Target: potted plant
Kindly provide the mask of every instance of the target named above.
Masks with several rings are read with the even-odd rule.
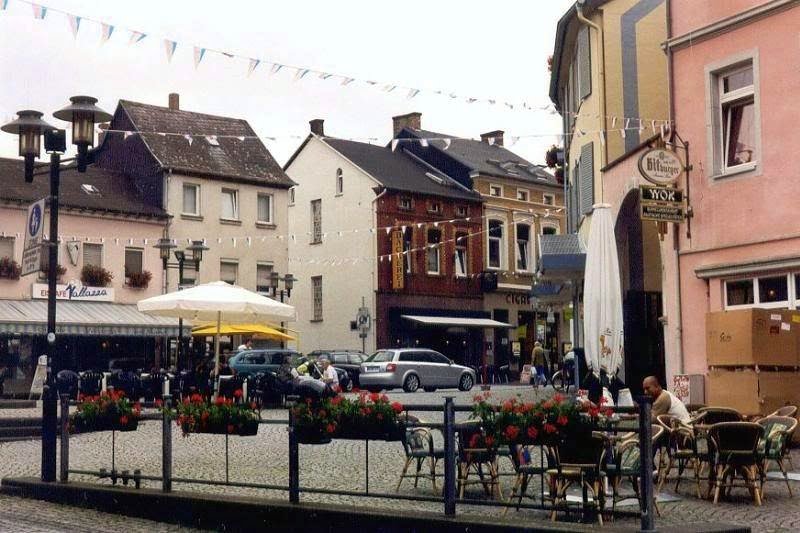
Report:
[[[140,405],[131,401],[122,391],[108,391],[96,396],[87,396],[79,395],[78,400],[77,411],[70,416],[70,425],[71,431],[78,433],[97,431],[133,431],[137,429],[141,413]]]
[[[89,286],[104,287],[108,286],[114,276],[107,270],[100,266],[92,265],[85,265],[81,272],[81,282],[84,284]]]
[[[0,278],[15,279],[13,280],[19,279],[21,272],[21,267],[16,261],[9,257],[2,257],[0,260]]]
[[[242,390],[236,390],[233,398],[217,397],[214,402],[207,402],[200,394],[193,394],[190,398],[185,398],[173,408],[167,411],[170,416],[174,418],[184,437],[192,433],[225,434],[230,434],[242,436],[253,436],[257,434],[260,416],[256,403],[246,404],[241,402]]]
[[[303,402],[298,403],[291,409],[294,420],[292,430],[298,442],[305,444],[326,444],[331,441],[338,426],[335,414],[331,409],[330,400],[316,401],[308,398]]]
[[[152,276],[151,272],[144,270],[145,271],[131,273],[126,276],[126,280],[128,287],[133,288],[144,289],[148,287],[151,280]]]

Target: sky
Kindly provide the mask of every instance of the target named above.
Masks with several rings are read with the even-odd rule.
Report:
[[[67,104],[70,96],[84,94],[97,97],[101,108],[113,113],[119,98],[166,106],[169,92],[179,92],[181,109],[247,119],[262,139],[277,160],[283,165],[308,132],[309,119],[324,118],[326,135],[385,143],[392,137],[391,116],[416,111],[422,113],[422,128],[455,136],[477,138],[482,132],[505,130],[506,147],[532,162],[543,163],[545,148],[559,142],[560,120],[549,105],[547,57],[552,54],[556,22],[573,2],[569,0],[496,0],[492,2],[466,0],[390,3],[385,0],[292,1],[112,0],[41,0],[49,9],[44,20],[35,20],[30,2],[8,0],[7,10],[0,12],[0,121],[8,123],[19,109],[35,109],[46,113],[44,119],[61,128],[66,124],[53,118],[51,113]],[[295,82],[294,70],[286,68],[271,76],[269,66],[260,66],[248,77],[248,61],[207,52],[199,66],[195,68],[193,45],[268,61],[346,75],[357,80],[343,87],[337,77],[324,80],[312,73]],[[17,156],[17,137],[0,132],[0,157]],[[382,90],[383,84],[442,90],[462,97],[454,99],[424,90],[410,99],[408,89]],[[75,38],[67,17],[56,9],[84,17]],[[178,42],[172,61],[168,63],[162,39],[167,38]],[[107,42],[101,42],[101,25],[89,18],[115,26]],[[504,101],[527,102],[535,110],[505,108]],[[130,29],[148,34],[140,43],[129,45]],[[487,102],[466,103],[466,97],[498,100],[493,106]],[[513,136],[535,136],[521,139],[510,147]],[[365,83],[367,79],[381,82],[376,88]]]

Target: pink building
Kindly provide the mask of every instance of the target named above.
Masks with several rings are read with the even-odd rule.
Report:
[[[671,63],[673,116],[677,133],[690,144],[689,159],[691,166],[688,201],[693,211],[690,239],[684,226],[680,232],[677,257],[680,276],[664,276],[673,291],[676,279],[680,280],[680,321],[672,323],[683,343],[683,368],[669,373],[705,374],[706,368],[704,317],[707,311],[752,307],[796,308],[800,302],[800,236],[796,216],[797,172],[793,157],[800,137],[793,95],[800,89],[800,70],[798,66],[798,28],[800,24],[800,3],[781,0],[732,0],[720,1],[672,0],[671,5],[671,37],[665,45]],[[688,189],[683,176],[679,185]]]
[[[163,233],[168,217],[162,209],[144,203],[131,180],[122,175],[90,166],[86,173],[80,174],[74,170],[62,172],[60,197],[59,236],[59,264],[62,268],[58,288],[57,321],[57,343],[59,356],[55,363],[56,369],[106,368],[112,360],[134,362],[142,366],[150,364],[162,337],[178,335],[176,321],[151,317],[138,312],[134,304],[140,299],[160,294],[162,289],[162,263],[153,244]],[[32,378],[36,359],[46,348],[47,289],[46,272],[40,272],[20,277],[19,267],[22,257],[28,205],[49,195],[48,176],[37,176],[31,184],[24,182],[21,160],[0,159],[0,275],[0,368],[9,368],[10,379],[5,380],[6,393],[26,393]],[[85,267],[110,274],[112,278],[106,284],[100,277],[86,277]],[[47,233],[49,217],[45,217],[44,233]]]

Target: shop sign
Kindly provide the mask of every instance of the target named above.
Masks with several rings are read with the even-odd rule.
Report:
[[[683,163],[679,157],[674,152],[661,148],[645,151],[641,156],[638,163],[640,174],[648,181],[656,185],[664,186],[674,184],[683,171],[684,167]]]
[[[644,185],[640,187],[640,218],[643,220],[650,220],[660,222],[667,222],[682,223],[685,217],[684,212],[683,194],[682,190],[669,187],[657,187]]]
[[[392,288],[396,290],[402,290],[404,287],[404,272],[403,249],[403,234],[401,230],[396,230],[392,232],[391,246],[392,250],[391,260],[392,276]]]
[[[23,276],[40,271],[41,255],[41,247],[44,219],[45,199],[42,199],[30,205],[27,212],[24,247],[23,250],[21,275]]]
[[[58,284],[56,287],[56,299],[61,300],[84,301],[97,301],[114,302],[114,288],[83,286],[78,281],[74,281],[67,284]],[[32,285],[32,299],[47,299],[48,295],[48,284],[36,283]]]
[[[513,304],[517,305],[528,306],[531,304],[530,299],[530,295],[526,293],[506,293],[506,302],[509,304]]]

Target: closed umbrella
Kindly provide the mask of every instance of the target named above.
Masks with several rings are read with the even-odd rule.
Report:
[[[624,356],[624,338],[622,301],[619,266],[614,228],[609,204],[598,204],[594,206],[588,240],[584,285],[584,326],[586,359],[591,371],[599,376],[600,369],[605,370],[609,376],[613,376],[621,364]]]
[[[137,305],[139,311],[155,316],[162,316],[186,319],[197,322],[216,322],[214,376],[218,378],[219,366],[219,330],[222,322],[231,323],[251,323],[261,321],[292,321],[297,319],[294,307],[274,300],[243,288],[223,281],[219,281],[199,285],[191,288],[140,300]]]

